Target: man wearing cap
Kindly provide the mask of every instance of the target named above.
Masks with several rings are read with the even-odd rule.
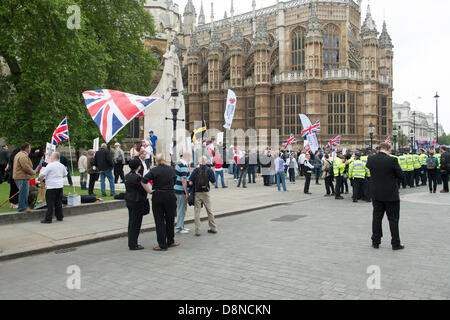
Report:
[[[342,153],[341,151],[337,153],[337,158],[334,160],[333,165],[334,176],[336,180],[335,193],[335,199],[337,200],[341,200],[345,199],[341,196],[341,192],[343,191],[343,177],[348,161],[344,162],[345,157]]]
[[[366,177],[368,173],[368,170],[365,163],[360,159],[361,155],[360,153],[355,153],[354,160],[350,162],[349,169],[349,177],[353,184],[353,202],[357,204],[360,192],[365,190]],[[363,201],[370,202],[368,198],[364,191],[363,196]]]
[[[426,186],[427,184],[427,169],[426,165],[427,163],[428,157],[425,150],[422,149],[421,152],[419,159],[420,159],[421,168],[420,170],[421,184],[422,186]]]

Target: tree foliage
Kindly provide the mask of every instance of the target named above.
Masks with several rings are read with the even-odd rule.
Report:
[[[103,89],[112,89],[142,95],[151,95],[152,83],[152,71],[158,63],[151,52],[145,48],[144,42],[156,35],[152,16],[143,8],[143,0],[4,0],[0,4],[0,54],[11,71],[9,75],[0,75],[0,136],[6,137],[9,143],[18,144],[25,141],[41,146],[48,142],[55,128],[64,117],[68,117],[70,135],[72,144],[76,147],[91,145],[93,139],[100,135],[98,129],[88,113],[81,93],[86,90]],[[68,29],[68,20],[72,17],[68,9],[71,5],[79,6],[81,14],[81,29]],[[127,135],[124,129],[117,137],[117,141]]]
[[[450,135],[448,135],[444,133],[439,139],[439,144],[444,145],[450,145]]]

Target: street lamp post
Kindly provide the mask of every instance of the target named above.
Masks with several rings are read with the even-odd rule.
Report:
[[[371,122],[369,126],[369,133],[371,141],[371,153],[373,150],[373,140],[375,129],[375,127],[372,122]]]
[[[439,93],[437,91],[436,94],[434,98],[436,99],[436,145],[440,144],[439,143],[438,141],[439,137],[439,130],[438,113],[438,99],[441,97],[437,94]]]
[[[177,142],[176,139],[177,125],[177,121],[182,121],[182,122],[186,121],[183,119],[178,119],[177,117],[179,110],[177,103],[178,102],[179,92],[176,87],[174,87],[171,92],[171,97],[173,100],[173,107],[171,110],[173,118],[166,118],[166,120],[172,120],[173,122],[173,149],[172,164],[175,164],[177,157],[177,150],[176,146]]]
[[[415,148],[416,134],[416,111],[414,111],[413,114],[413,145]],[[414,147],[413,149],[415,149]]]
[[[410,145],[411,151],[412,153],[414,149],[413,145],[414,133],[414,132],[411,128],[410,135]]]
[[[393,129],[394,145],[394,151],[396,154],[397,150],[397,141],[398,131],[397,127],[394,127]]]

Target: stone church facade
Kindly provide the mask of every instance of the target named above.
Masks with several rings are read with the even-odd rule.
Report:
[[[175,32],[171,32],[183,65],[184,92],[187,112],[186,129],[194,130],[194,121],[206,120],[208,127],[223,131],[225,102],[228,88],[236,93],[238,101],[232,129],[279,129],[281,142],[293,134],[300,140],[302,127],[298,114],[305,113],[313,122],[321,120],[321,131],[318,137],[320,145],[325,145],[329,139],[341,135],[343,146],[360,148],[370,144],[368,128],[371,123],[375,126],[374,144],[381,143],[392,133],[393,51],[393,47],[385,22],[380,35],[369,9],[363,23],[361,23],[361,0],[308,0],[276,1],[275,5],[258,10],[254,0],[252,12],[234,16],[233,0],[229,16],[215,22],[212,12],[211,23],[206,24],[202,6],[198,19],[195,8],[189,0]]]

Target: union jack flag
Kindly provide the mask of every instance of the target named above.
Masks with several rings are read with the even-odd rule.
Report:
[[[311,152],[311,148],[309,144],[308,143],[304,149],[307,153]]]
[[[159,97],[146,97],[138,96],[113,90],[102,89],[102,90],[85,91],[83,94],[88,111],[92,118],[99,128],[104,140],[109,143],[115,135],[132,120],[152,104],[160,99]]]
[[[388,138],[385,140],[385,143],[390,144],[391,142],[391,141],[390,137],[386,137]]]
[[[341,142],[341,136],[338,136],[332,139],[328,142],[327,147],[333,148],[334,147],[339,146]]]
[[[288,140],[284,141],[283,146],[286,147],[295,143],[297,143],[297,141],[295,137],[291,134],[290,138]]]
[[[57,145],[62,142],[69,140],[69,135],[67,119],[66,117],[59,125],[54,132],[52,136],[52,145]]]
[[[304,129],[301,133],[303,137],[305,137],[314,133],[320,132],[321,129],[320,124],[320,120],[319,120],[308,128]]]

